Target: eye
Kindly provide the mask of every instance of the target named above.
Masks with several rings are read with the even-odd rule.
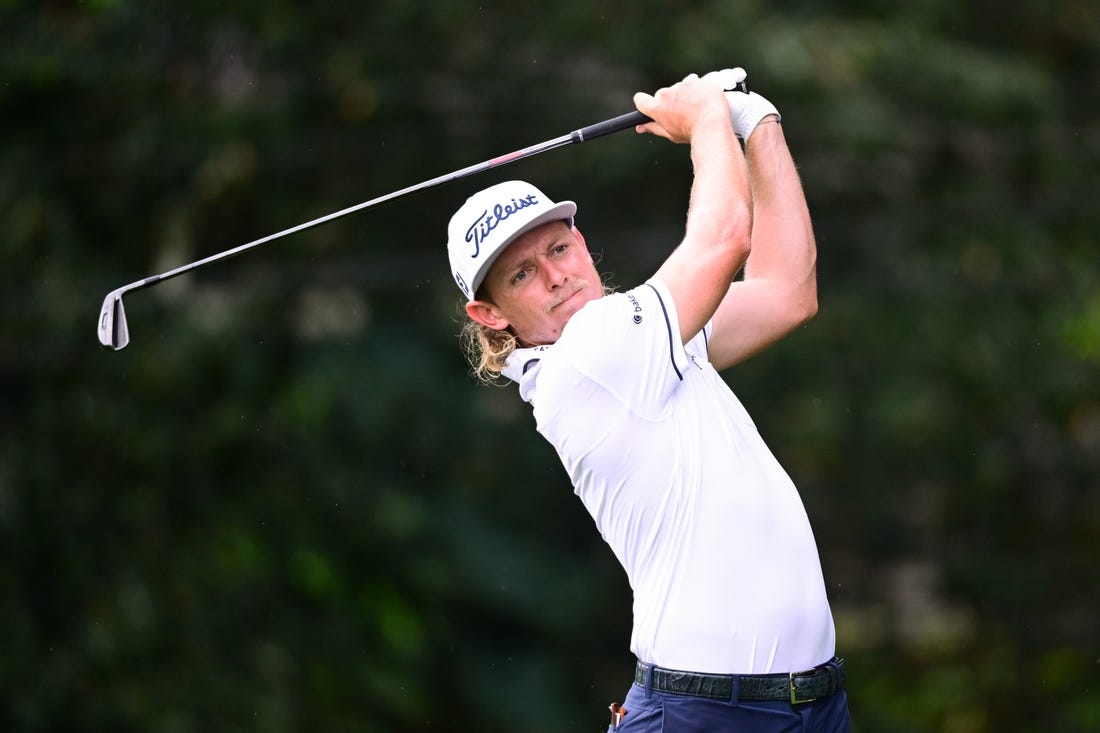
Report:
[[[561,255],[568,251],[569,247],[569,243],[560,243],[551,250],[554,255]]]
[[[513,276],[511,280],[511,284],[519,284],[526,280],[527,276],[527,269],[523,269],[516,272]]]

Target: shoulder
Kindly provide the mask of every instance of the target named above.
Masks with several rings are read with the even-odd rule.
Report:
[[[646,399],[663,395],[682,379],[689,360],[680,341],[675,306],[665,286],[658,281],[652,280],[629,291],[608,295],[589,303],[572,317],[555,346],[554,371],[572,372],[619,394],[628,404],[638,404]]]
[[[658,281],[653,280],[623,293],[613,293],[588,303],[574,315],[564,330],[559,344],[583,340],[587,337],[614,338],[620,336],[627,336],[653,328],[667,332],[675,320],[674,306],[666,288]]]

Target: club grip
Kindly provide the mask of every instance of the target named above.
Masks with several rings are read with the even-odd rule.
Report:
[[[649,117],[636,110],[613,118],[587,126],[575,131],[571,134],[572,142],[576,143],[583,142],[602,136],[623,130],[632,128],[651,121]]]
[[[636,110],[619,116],[581,128],[571,133],[570,137],[572,143],[579,143],[626,129],[630,129],[653,120],[646,115]],[[749,92],[747,81],[742,78],[732,89],[728,89],[727,93],[735,91],[745,93]]]

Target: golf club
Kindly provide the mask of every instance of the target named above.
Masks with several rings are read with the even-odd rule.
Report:
[[[103,346],[117,351],[129,344],[129,332],[122,298],[130,292],[143,289],[167,280],[229,258],[271,241],[413,193],[480,173],[560,147],[583,142],[649,122],[650,118],[636,110],[607,120],[584,127],[567,134],[433,178],[346,208],[156,275],[139,280],[111,291],[105,298],[98,318],[98,338]],[[748,93],[743,70],[723,70],[722,82],[724,90]]]

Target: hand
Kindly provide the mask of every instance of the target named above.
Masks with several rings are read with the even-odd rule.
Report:
[[[654,121],[638,126],[638,132],[648,132],[678,143],[690,142],[697,127],[705,120],[722,118],[723,122],[728,118],[728,108],[714,80],[703,81],[695,74],[690,74],[681,82],[659,90],[653,95],[638,93],[634,95],[634,102],[639,111],[650,117]]]
[[[740,91],[726,91],[725,96],[727,101],[732,125],[737,136],[746,142],[761,120],[770,115],[775,115],[778,121],[780,116],[775,106],[765,98],[755,92],[745,93]],[[731,89],[747,76],[742,68],[709,72],[702,79],[727,90]]]

